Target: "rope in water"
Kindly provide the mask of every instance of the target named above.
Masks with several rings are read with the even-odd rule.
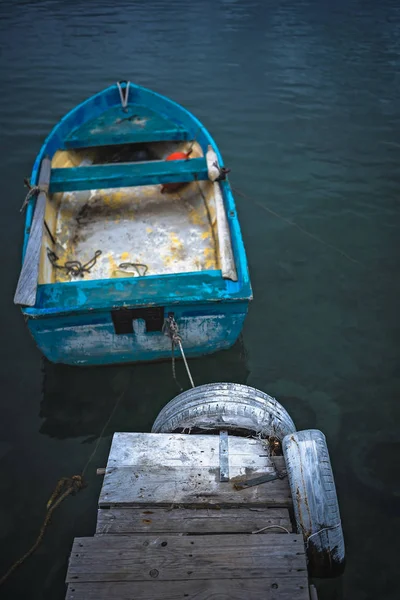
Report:
[[[181,337],[179,333],[179,329],[173,315],[169,315],[167,319],[165,320],[163,328],[163,332],[171,338],[172,362],[172,369],[173,377],[182,392],[183,389],[176,377],[175,360],[175,347],[178,346],[180,350],[185,366],[192,388],[196,387],[195,386],[188,364],[186,358],[183,348],[182,343]]]
[[[80,475],[75,475],[71,477],[64,477],[59,480],[47,504],[46,508],[47,512],[38,536],[35,542],[27,552],[11,566],[8,570],[0,579],[0,586],[4,584],[16,569],[22,565],[37,549],[42,541],[47,528],[54,512],[69,495],[74,495],[85,487],[84,476],[87,469],[94,457],[97,451],[105,431],[114,415],[125,393],[125,389],[118,397],[112,410],[99,436],[94,449],[90,455]]]
[[[235,187],[231,186],[234,191],[241,196],[247,200],[251,201],[259,207],[268,212],[277,218],[282,220],[288,224],[295,227],[310,238],[331,249],[338,253],[348,260],[352,262],[357,264],[362,265],[362,263],[334,245],[327,242],[315,235],[306,230],[302,227],[293,221],[281,215],[264,204],[259,202],[253,198],[245,194]]]
[[[38,536],[35,542],[27,552],[11,566],[7,572],[0,578],[0,586],[4,584],[14,571],[25,562],[25,560],[33,554],[39,546],[43,538],[48,525],[54,512],[67,497],[72,494],[73,495],[80,491],[85,486],[82,475],[75,475],[70,478],[64,477],[59,480],[54,491],[47,504],[47,512]]]

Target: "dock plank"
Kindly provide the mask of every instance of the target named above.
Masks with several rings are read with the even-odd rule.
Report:
[[[292,499],[287,479],[278,479],[242,490],[236,490],[234,484],[245,478],[243,476],[231,479],[227,482],[219,482],[219,468],[205,468],[187,469],[170,467],[150,468],[145,469],[139,468],[124,467],[113,469],[107,469],[99,500],[99,507],[114,506],[136,506],[152,504],[158,506],[185,505],[202,506],[206,505],[215,506],[225,506],[230,505],[292,507]],[[255,477],[263,473],[249,470],[248,477]]]
[[[136,535],[126,536],[107,535],[90,538],[77,538],[73,545],[66,582],[123,581],[152,581],[228,579],[248,579],[270,577],[283,577],[287,578],[304,576],[304,585],[307,585],[307,571],[303,540],[302,536],[295,534],[275,534],[267,535],[228,534],[209,536],[205,535],[193,536],[173,536],[169,535],[151,536]]]
[[[68,586],[66,600],[183,600],[217,600],[262,600],[309,600],[307,582],[303,576],[288,578],[278,576],[259,579],[237,579],[178,581],[123,582],[85,583],[73,583]]]
[[[98,509],[96,534],[136,534],[140,533],[149,534],[165,533],[172,534],[195,534],[250,533],[265,527],[272,527],[261,532],[265,534],[278,533],[286,534],[283,529],[273,528],[273,526],[285,527],[291,533],[292,527],[288,510],[280,508],[247,508],[243,507],[237,508],[213,509],[203,508],[199,509],[187,508],[158,508],[152,506],[145,508],[124,508]]]
[[[283,457],[270,458],[261,440],[228,436],[228,453],[230,480],[226,482],[220,482],[219,473],[219,437],[213,435],[149,434],[119,433],[114,435],[99,501],[100,508],[111,506],[165,505],[222,506],[234,505],[290,507],[293,503],[287,479],[279,479],[239,491],[233,486],[239,481],[278,470],[283,471],[285,466]]]
[[[175,466],[184,467],[219,467],[219,436],[213,435],[165,434],[157,433],[135,433],[119,432],[114,434],[108,460],[108,467],[126,467],[139,465],[143,467],[171,467]],[[266,466],[271,467],[272,463],[262,442],[257,439],[228,436],[229,460],[229,470],[235,468],[242,468],[244,473],[245,468],[261,469]]]

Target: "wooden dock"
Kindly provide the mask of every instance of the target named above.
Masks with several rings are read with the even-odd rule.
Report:
[[[113,440],[100,497],[95,537],[75,539],[67,573],[67,600],[211,600],[309,600],[309,586],[303,537],[293,532],[289,512],[292,502],[287,478],[278,478],[254,485],[256,478],[284,472],[284,457],[270,457],[261,440],[228,436],[173,434],[115,433]]]

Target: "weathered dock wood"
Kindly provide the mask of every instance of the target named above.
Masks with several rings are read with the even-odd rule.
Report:
[[[307,586],[304,581],[304,576],[290,578],[280,577],[267,577],[260,579],[236,579],[179,581],[123,582],[83,583],[69,584],[66,600],[204,600],[309,600]]]
[[[67,577],[68,587],[67,600],[234,600],[309,600],[308,578],[303,537],[292,532],[292,527],[288,509],[292,505],[287,477],[266,482],[244,490],[235,490],[234,483],[268,473],[283,474],[285,465],[282,457],[270,458],[263,442],[259,440],[228,436],[229,481],[220,482],[219,439],[217,435],[129,434],[114,434],[100,498],[96,534],[93,538],[77,538],[73,545]]]
[[[129,467],[139,465],[144,468],[153,466],[166,467],[219,467],[219,436],[176,434],[148,433],[131,433],[119,432],[114,435],[107,463],[107,467]],[[274,466],[268,454],[261,441],[257,439],[228,436],[229,458],[229,469],[240,468],[242,474],[248,469],[261,469]],[[277,457],[278,462],[283,466],[282,457]]]
[[[186,534],[251,533],[265,527],[270,527],[261,533],[286,533],[278,527],[283,527],[291,533],[292,527],[288,510],[283,508],[269,508],[265,507],[251,508],[242,507],[238,508],[215,509],[203,508],[199,509],[187,508],[160,508],[150,505],[149,507],[139,508],[122,508],[99,509],[98,512],[96,534],[128,534],[151,533]]]
[[[173,536],[169,535],[151,536],[136,535],[126,536],[107,535],[90,538],[77,538],[74,543],[67,578],[67,582],[118,581],[151,581],[155,578],[159,581],[202,579],[242,579],[263,578],[267,575],[275,577],[298,577],[300,573],[307,573],[306,563],[303,548],[303,537],[296,534],[277,534],[265,535],[228,534],[224,535]]]
[[[226,483],[219,481],[219,468],[178,469],[162,467],[158,468],[137,469],[124,467],[116,469],[107,470],[104,481],[99,501],[99,507],[114,506],[137,506],[150,504],[165,506],[176,505],[187,505],[202,506],[206,505],[229,506],[256,506],[260,505],[267,506],[287,507],[291,506],[291,497],[286,480],[278,479],[258,486],[240,490],[234,489],[234,483],[241,480],[239,478],[233,479]],[[251,471],[248,477],[262,474]]]
[[[119,434],[114,435],[99,502],[100,507],[117,506],[136,506],[152,504],[169,506],[173,504],[200,506],[209,505],[232,506],[266,506],[289,507],[292,503],[290,491],[286,479],[279,479],[260,485],[238,491],[233,485],[239,481],[263,474],[283,470],[284,464],[282,457],[277,457],[272,461],[260,440],[229,436],[228,454],[230,481],[220,483],[219,472],[219,440],[217,436],[196,436],[172,434]]]

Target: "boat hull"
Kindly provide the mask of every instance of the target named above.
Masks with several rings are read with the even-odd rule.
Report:
[[[110,310],[101,312],[42,318],[27,318],[28,327],[38,347],[48,360],[57,363],[81,366],[131,363],[167,359],[171,358],[171,338],[162,331],[146,331],[146,320],[139,318],[132,321],[133,333],[116,333],[116,325]],[[249,302],[221,303],[216,306],[188,305],[163,307],[162,311],[165,317],[172,313],[177,323],[185,355],[189,357],[197,357],[213,353],[231,347],[240,335],[247,312]],[[175,349],[175,357],[180,358],[179,349]]]

